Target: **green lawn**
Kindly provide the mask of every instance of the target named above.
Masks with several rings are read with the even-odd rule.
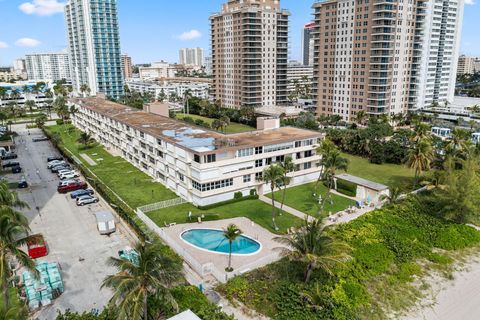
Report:
[[[226,127],[226,132],[227,134],[238,133],[256,130],[256,128],[243,124],[232,122],[231,122],[229,126]],[[177,112],[176,117],[177,119],[181,120],[185,117],[190,117],[194,120],[200,119],[207,123],[211,125],[215,119],[213,119],[197,115],[178,113]]]
[[[163,209],[151,212],[147,214],[155,223],[161,227],[166,223],[170,223],[175,222],[179,224],[188,222],[196,222],[197,218],[193,217],[192,221],[188,220],[188,214],[190,210],[194,216],[204,214],[207,220],[215,220],[239,217],[246,217],[272,232],[279,233],[286,233],[287,229],[294,226],[298,226],[303,222],[298,218],[285,212],[277,216],[276,221],[279,230],[275,231],[272,226],[272,207],[269,205],[259,200],[246,200],[239,202],[225,205],[215,208],[207,210],[201,210],[190,204],[184,204]]]
[[[293,187],[288,188],[286,192],[285,201],[285,205],[293,208],[310,215],[315,216],[319,210],[318,197],[320,194],[323,198],[327,192],[327,188],[321,183],[319,183],[316,189],[316,199],[313,195],[316,182]],[[332,194],[331,195],[332,204],[327,200],[323,211],[324,215],[330,212],[334,213],[346,209],[347,207],[355,205],[355,201],[348,198]],[[280,202],[283,195],[283,191],[277,191],[274,193],[276,201]],[[270,198],[272,194],[265,195]]]
[[[342,154],[345,158],[349,159],[349,164],[347,173],[372,181],[384,184],[390,187],[398,187],[403,190],[411,190],[413,186],[414,176],[414,171],[411,169],[401,165],[391,164],[386,164],[379,165],[370,163],[369,160],[364,158],[347,154]]]
[[[152,178],[142,172],[121,157],[116,157],[105,151],[101,145],[96,144],[91,147],[86,148],[76,142],[81,132],[76,129],[71,129],[67,133],[64,125],[60,126],[59,125],[46,127],[46,130],[52,133],[56,133],[61,136],[64,146],[74,154],[79,160],[102,180],[126,202],[133,208],[144,205],[170,199],[177,198],[176,194],[157,182],[153,182]],[[97,166],[90,166],[79,154],[84,153],[97,162]]]

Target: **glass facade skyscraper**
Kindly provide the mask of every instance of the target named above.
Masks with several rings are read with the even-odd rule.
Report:
[[[123,77],[121,63],[121,54],[116,0],[70,0],[65,7],[65,16],[68,39],[73,88],[79,94],[81,84],[88,84],[92,95],[100,92],[109,97],[118,98],[123,94]]]

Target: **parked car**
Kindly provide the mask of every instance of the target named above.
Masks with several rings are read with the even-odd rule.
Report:
[[[50,169],[55,166],[62,165],[62,164],[66,164],[66,162],[64,161],[55,160],[53,161],[48,163],[47,168]]]
[[[63,157],[59,156],[51,156],[47,158],[47,162],[49,162],[49,163],[56,160],[59,161],[63,161]]]
[[[73,170],[68,168],[62,168],[64,169],[59,169],[57,173],[57,174],[60,178],[60,174],[61,175],[65,173],[73,172]]]
[[[60,175],[59,178],[62,180],[70,179],[79,177],[81,175],[77,172],[73,171],[69,172],[67,172]]]
[[[61,170],[71,170],[73,169],[70,165],[66,164],[63,164],[53,167],[50,169],[52,173],[57,173]]]
[[[8,168],[15,167],[20,165],[19,162],[15,162],[9,161],[11,162],[8,162],[4,164],[3,165],[4,170],[6,168]]]
[[[34,142],[48,141],[49,139],[48,137],[42,136],[37,136],[39,137],[35,137],[31,140]]]
[[[94,194],[94,191],[91,189],[83,189],[75,191],[70,194],[71,198],[74,199],[79,198],[79,197],[88,195],[90,196]]]
[[[60,193],[67,193],[73,191],[75,191],[81,189],[85,189],[88,187],[86,183],[82,181],[72,181],[68,183],[67,184],[58,186],[57,191]]]
[[[20,188],[27,188],[28,186],[28,184],[25,178],[25,176],[22,176],[22,177],[18,183],[17,187]]]
[[[59,186],[63,186],[73,182],[80,182],[80,180],[78,179],[68,179],[66,180],[60,181],[58,185]]]
[[[77,206],[83,206],[88,204],[97,203],[99,200],[100,199],[87,195],[76,198],[76,202]]]
[[[22,172],[22,168],[19,166],[14,166],[16,167],[12,167],[12,173],[15,174],[20,173]]]
[[[16,154],[12,152],[8,152],[4,154],[1,158],[3,160],[17,159],[18,158],[17,154]]]

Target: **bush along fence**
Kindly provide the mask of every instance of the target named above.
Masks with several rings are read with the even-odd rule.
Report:
[[[134,209],[133,209],[126,203],[98,177],[90,170],[84,166],[78,158],[60,143],[59,138],[52,134],[47,130],[43,129],[44,134],[50,139],[53,144],[66,159],[72,163],[76,163],[78,168],[94,189],[114,208],[117,213],[132,229],[140,238],[142,240],[149,240],[152,238],[148,234],[148,230],[137,217]]]

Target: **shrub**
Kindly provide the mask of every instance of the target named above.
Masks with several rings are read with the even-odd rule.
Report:
[[[191,286],[179,286],[171,290],[171,292],[177,303],[180,311],[183,311],[189,309],[202,319],[217,320],[234,320],[234,318],[222,312],[220,308],[215,305],[208,300],[205,295],[202,294],[198,288]],[[170,315],[174,314],[172,311]]]
[[[205,122],[201,119],[197,119],[194,121],[196,125],[201,126],[205,126]]]
[[[257,193],[256,189],[251,189],[250,192],[250,196],[254,196],[258,194]]]
[[[356,196],[357,186],[357,185],[348,181],[337,179],[337,191],[348,196],[354,197]]]
[[[385,152],[383,144],[380,142],[375,142],[370,145],[370,155],[369,159],[371,163],[378,164],[383,164],[385,161]]]
[[[63,125],[64,124],[64,120],[62,119],[57,119],[56,122],[57,125]]]
[[[234,195],[234,199],[241,199],[243,196],[242,192],[235,192]]]
[[[184,121],[188,123],[194,124],[195,122],[193,118],[191,117],[187,117],[189,116],[185,117],[184,116],[183,121]]]

